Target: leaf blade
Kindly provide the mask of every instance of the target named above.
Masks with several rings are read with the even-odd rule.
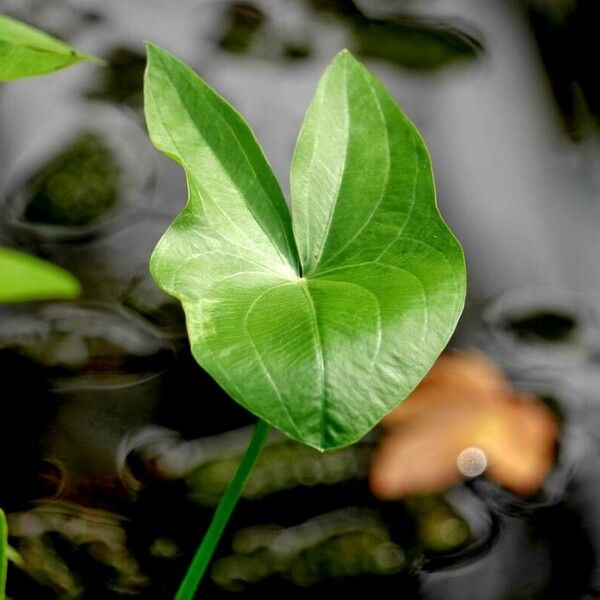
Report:
[[[206,111],[196,110],[191,99],[208,95],[211,89],[188,70],[178,93],[165,93],[165,85],[176,87],[181,84],[151,70],[180,70],[182,63],[149,61],[147,117],[154,145],[181,164],[188,178],[189,201],[157,246],[150,268],[160,286],[183,301],[193,353],[197,360],[235,400],[272,425],[305,444],[321,449],[344,447],[360,438],[415,387],[446,345],[462,309],[465,285],[463,252],[438,213],[428,153],[419,135],[380,83],[348,55],[342,54],[326,72],[305,120],[294,159],[292,172],[293,226],[299,257],[292,242],[277,247],[273,240],[288,240],[289,215],[269,211],[269,202],[284,206],[278,187],[257,197],[250,181],[257,176],[242,168],[239,182],[213,158],[230,153],[235,164],[245,164],[239,145],[235,148],[225,134],[217,135],[206,120]],[[243,223],[243,233],[217,214],[220,210],[234,216],[236,225]],[[216,151],[209,156],[205,151],[208,137]],[[189,129],[201,130],[190,145]],[[302,276],[294,267],[301,260]],[[225,102],[213,92],[212,101]]]
[[[63,299],[72,299],[78,297],[81,291],[79,283],[71,274],[57,266],[36,257],[6,248],[0,248],[0,303],[10,303],[40,300]]]
[[[51,36],[40,30],[20,22],[5,15],[0,14],[0,81],[6,81],[43,75],[86,61],[102,62],[94,57],[79,53],[63,42]]]

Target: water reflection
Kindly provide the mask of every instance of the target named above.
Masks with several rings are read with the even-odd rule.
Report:
[[[140,207],[150,205],[154,166],[147,139],[137,124],[127,115],[106,105],[92,104],[77,105],[78,121],[65,130],[54,131],[55,124],[49,124],[47,130],[41,129],[28,144],[29,151],[20,159],[12,159],[6,178],[3,203],[3,219],[16,241],[38,247],[88,240],[104,232],[114,232],[118,225],[122,227]]]
[[[600,16],[598,4],[592,0],[581,0],[577,2],[542,2],[538,0],[528,0],[525,4],[528,9],[529,17],[554,94],[568,132],[574,140],[580,139],[592,133],[590,126],[597,127],[600,122],[600,96],[598,92],[598,76],[594,61],[599,49],[596,32],[596,25]],[[595,120],[595,124],[590,123],[590,115]]]
[[[99,81],[96,87],[89,90],[86,95],[93,99],[123,104],[137,108],[141,107],[143,99],[143,76],[146,63],[145,56],[138,51],[123,47],[119,47],[112,50],[105,58],[108,64],[106,68],[98,76]]]
[[[214,564],[211,574],[213,581],[222,589],[243,592],[247,585],[275,576],[290,580],[295,585],[307,588],[330,578],[349,577],[367,574],[389,575],[400,571],[405,565],[405,552],[390,539],[389,532],[375,512],[359,508],[348,508],[321,515],[294,527],[289,528],[256,526],[242,530],[235,535],[232,542],[233,554],[223,557]]]
[[[284,490],[305,486],[330,485],[357,478],[364,478],[368,471],[372,446],[365,441],[348,448],[323,455],[307,447],[291,442],[281,442],[267,447],[250,477],[244,492],[245,497],[257,499],[269,494]],[[195,469],[187,478],[194,499],[205,505],[214,506],[218,501],[239,464],[239,456],[233,456],[228,459],[217,461]]]
[[[242,2],[234,2],[229,4],[224,17],[225,23],[225,29],[218,42],[219,47],[230,52],[239,53],[247,52],[250,48],[257,34],[265,23],[265,14],[256,6],[250,3]]]
[[[13,374],[15,389],[27,389],[27,378],[43,367],[43,377],[27,402],[40,420],[34,428],[35,442],[17,462],[16,480],[29,479],[32,483],[21,488],[25,501],[48,496],[47,486],[57,477],[56,488],[49,495],[86,501],[96,505],[112,495],[123,498],[127,491],[119,484],[115,456],[122,437],[131,429],[151,421],[161,394],[163,382],[162,375],[173,360],[173,350],[157,331],[120,309],[109,305],[95,305],[58,303],[42,306],[34,311],[25,309],[15,310],[10,319],[4,319],[0,331],[1,365],[3,369],[15,363],[29,365],[28,369]],[[13,402],[6,412],[16,426],[21,426],[23,418],[34,422],[30,415],[24,414],[19,419],[19,403]],[[58,467],[58,473],[53,473],[38,468],[40,455]],[[42,404],[43,411],[37,411],[36,404]]]
[[[157,286],[149,272],[145,271],[141,274],[136,276],[129,282],[120,299],[124,306],[136,312],[155,325],[165,334],[177,340],[187,340],[187,335],[185,323],[185,317],[180,303]]]
[[[92,581],[97,590],[108,594],[129,595],[136,594],[148,586],[149,579],[141,573],[139,565],[127,547],[127,536],[123,526],[123,519],[112,513],[66,502],[42,503],[27,511],[12,513],[7,516],[12,543],[22,559],[21,569],[39,585],[53,591],[53,597],[63,600],[74,600],[83,596],[87,587]]]
[[[285,2],[282,7],[275,7],[272,3],[254,2],[230,2],[224,10],[222,32],[217,41],[218,46],[227,52],[252,55],[264,58],[297,60],[308,59],[313,53],[317,42],[310,33],[312,25],[316,19],[337,24],[346,31],[349,48],[360,57],[379,59],[410,70],[427,71],[440,69],[453,63],[475,59],[481,50],[481,43],[466,32],[443,23],[421,18],[399,11],[397,15],[384,18],[369,17],[353,0],[339,0],[335,2],[316,0],[297,0]]]
[[[491,353],[514,377],[519,371],[530,370],[537,366],[558,366],[566,367],[585,362],[595,354],[598,341],[598,315],[596,309],[583,295],[560,289],[531,289],[524,288],[512,290],[501,295],[486,307],[484,315],[486,352]]]
[[[4,319],[0,327],[0,347],[30,359],[44,367],[46,377],[51,379],[55,389],[71,389],[89,387],[120,385],[149,378],[164,370],[172,354],[171,348],[156,331],[142,321],[133,317],[121,308],[105,304],[92,304],[54,303],[40,306],[35,310],[15,309],[11,318]]]

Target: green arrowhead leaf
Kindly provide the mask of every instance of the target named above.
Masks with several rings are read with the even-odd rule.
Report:
[[[55,265],[30,255],[6,248],[0,248],[0,303],[7,303],[49,299],[69,299],[76,298],[80,292],[79,282],[69,273]]]
[[[4,15],[0,15],[0,80],[5,81],[43,75],[65,68],[83,61],[103,62],[93,57],[79,53],[63,42],[39,30]]]
[[[153,144],[184,167],[189,189],[188,203],[158,244],[151,259],[151,270],[158,284],[183,302],[192,349],[197,360],[237,402],[293,438],[319,449],[342,447],[358,440],[418,384],[449,340],[462,309],[465,292],[465,268],[461,247],[438,214],[429,155],[420,135],[379,81],[347,52],[340,53],[325,72],[305,120],[292,163],[292,222],[281,191],[249,127],[230,105],[182,63],[163,50],[149,44],[145,89],[146,118]]]

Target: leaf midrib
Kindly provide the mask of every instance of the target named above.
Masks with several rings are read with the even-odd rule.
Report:
[[[272,376],[268,367],[256,345],[252,336],[248,328],[248,319],[255,306],[262,297],[273,290],[286,285],[295,285],[292,280],[287,282],[283,282],[277,285],[269,287],[256,296],[248,308],[243,319],[245,331],[252,344],[253,349],[258,359],[260,366],[268,380],[270,385],[274,389],[280,404],[287,416],[291,425],[298,435],[302,437],[300,432],[291,414],[287,405],[284,401],[280,390]]]
[[[303,266],[303,271],[307,274],[313,273],[318,267],[325,248],[338,203],[346,170],[348,158],[348,152],[350,139],[349,135],[350,131],[349,125],[350,119],[349,108],[347,72],[347,61],[344,61],[344,91],[345,109],[344,113],[345,119],[345,142],[343,164],[337,187],[335,194],[335,199],[331,204],[325,229],[321,237],[321,242],[318,250],[318,254],[311,261],[311,251],[308,255],[308,264]],[[308,243],[307,249],[311,246]],[[316,139],[314,145],[316,148]],[[309,271],[310,264],[312,267]]]
[[[315,341],[317,368],[321,384],[321,402],[320,425],[321,447],[326,447],[325,442],[325,421],[327,409],[327,387],[324,355],[321,335],[318,322],[316,306],[308,287],[308,283],[306,278],[301,278],[298,282],[306,298],[311,314],[311,322]]]
[[[330,263],[347,249],[369,225],[380,206],[388,190],[391,170],[391,157],[389,149],[389,135],[387,129],[387,121],[381,103],[374,87],[367,74],[361,70],[359,71],[367,84],[376,104],[386,138],[387,145],[386,158],[386,170],[385,181],[378,199],[371,210],[369,216],[354,235],[339,249],[322,264]],[[321,252],[316,262],[313,271],[318,270],[321,258],[327,244],[333,216],[337,208],[341,190],[342,181],[340,179],[340,183],[324,238]],[[350,117],[349,112],[349,103],[347,85],[347,80],[346,82],[345,94],[347,110],[347,121]],[[342,173],[346,172],[348,150],[350,139],[348,136],[344,163],[344,167]],[[345,62],[345,69],[344,73],[347,79],[347,65]]]

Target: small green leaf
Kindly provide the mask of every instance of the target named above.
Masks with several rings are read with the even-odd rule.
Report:
[[[39,30],[4,15],[0,15],[0,81],[12,80],[48,74],[84,61],[103,62],[95,57],[79,53],[63,42]]]
[[[321,450],[342,447],[360,438],[414,389],[448,342],[464,305],[465,271],[462,249],[437,211],[430,160],[423,140],[380,82],[347,52],[340,53],[325,72],[302,128],[292,165],[292,221],[277,183],[249,127],[234,110],[186,66],[165,51],[149,45],[145,89],[146,118],[153,144],[184,167],[189,187],[188,204],[161,239],[151,259],[151,270],[158,284],[183,302],[194,356],[235,400],[291,437]]]
[[[0,600],[5,600],[6,577],[7,573],[8,549],[8,532],[6,520],[4,512],[0,508]]]
[[[69,273],[55,265],[30,255],[6,248],[0,248],[0,303],[10,303],[37,300],[64,299],[76,298],[81,292],[78,281]]]

